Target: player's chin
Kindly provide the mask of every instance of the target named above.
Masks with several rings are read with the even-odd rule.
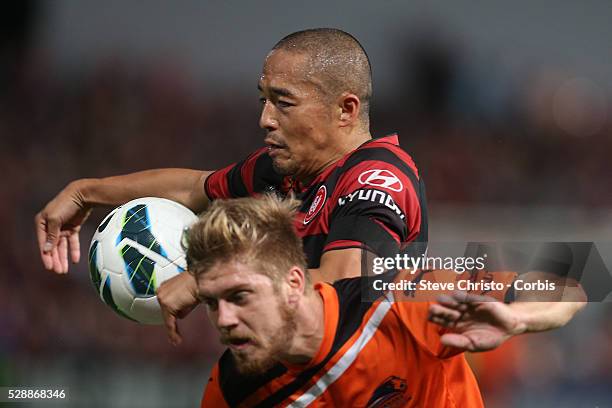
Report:
[[[285,176],[293,176],[296,172],[296,167],[295,163],[291,160],[287,158],[276,157],[272,159],[272,163],[275,171],[279,174]]]
[[[255,353],[251,351],[251,353],[233,353],[236,362],[236,366],[239,372],[244,375],[259,375],[263,373],[274,365],[277,361],[271,356],[265,355],[265,353]]]

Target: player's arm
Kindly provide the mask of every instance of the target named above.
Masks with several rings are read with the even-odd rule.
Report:
[[[362,250],[358,248],[349,248],[347,249],[335,250],[326,252],[322,255],[319,268],[309,270],[313,284],[320,281],[333,282],[340,279],[359,276],[362,265]]]
[[[568,323],[578,311],[586,306],[586,297],[581,287],[575,282],[569,282],[565,279],[557,277],[557,283],[561,296],[552,301],[536,301],[526,298],[507,304],[492,299],[484,296],[461,293],[440,297],[439,302],[430,306],[429,315],[429,320],[435,323],[452,329],[452,333],[445,334],[441,339],[444,345],[474,352],[494,349],[513,336],[525,333],[539,332],[559,328]],[[533,278],[541,278],[543,273],[537,272],[532,274]],[[549,281],[556,278],[548,276]]]
[[[574,302],[515,302],[509,305],[509,307],[517,317],[518,325],[524,332],[537,332],[555,329],[565,326],[574,316],[575,314],[586,306],[586,302],[582,301]]]
[[[525,332],[536,332],[554,329],[565,326],[573,317],[579,311],[586,306],[586,295],[581,286],[575,280],[548,272],[534,271],[520,276],[526,282],[546,281],[555,285],[555,291],[521,291],[514,302],[507,305],[516,316],[519,326]]]
[[[198,202],[198,194],[202,194],[206,200],[237,198],[248,196],[269,191],[267,187],[280,188],[285,176],[276,173],[266,147],[256,151],[240,162],[230,165],[211,174],[203,174],[200,180],[195,181],[198,189],[193,195],[183,194],[181,198]],[[164,282],[157,290],[157,299],[161,307],[169,339],[174,345],[179,344],[182,340],[179,329],[178,320],[190,313],[199,303],[197,295],[197,282],[192,274],[180,274]]]
[[[396,166],[387,162],[375,160],[369,156],[364,156],[362,162],[351,168],[341,175],[330,200],[331,209],[328,220],[329,230],[318,268],[310,271],[314,281],[320,280],[330,282],[345,278],[361,276],[362,269],[372,270],[374,256],[382,257],[395,256],[406,241],[413,240],[426,240],[426,223],[421,223],[426,217],[426,213],[421,206],[424,202],[424,192],[422,183],[407,165],[396,158]],[[375,169],[385,169],[388,178],[384,179],[389,185],[369,185],[358,181]],[[361,260],[366,253],[368,259]],[[422,229],[424,235],[418,235]]]
[[[393,229],[394,226],[399,225],[404,228],[401,219],[395,220],[395,214],[389,214],[387,209],[376,208],[377,214],[371,215],[366,213],[344,217],[336,217],[330,225],[330,232],[318,268],[309,270],[314,282],[321,281],[332,282],[341,279],[361,276],[362,268],[371,271],[373,266],[373,257],[378,256],[389,256],[398,252],[400,239],[406,235],[400,228]],[[367,255],[367,259],[361,258]]]
[[[438,304],[431,305],[429,318],[432,322],[451,329],[449,333],[444,334],[440,339],[443,345],[473,352],[487,351],[496,348],[511,337],[524,333],[544,331],[560,327],[566,324],[577,311],[584,307],[583,302],[520,302],[510,305],[479,295],[459,293],[450,296],[441,296]]]
[[[151,196],[165,198],[178,202],[189,208],[196,213],[203,211],[209,202],[204,190],[205,179],[213,172],[188,169],[169,168],[148,170],[125,175],[96,179],[84,179],[76,181],[74,188],[84,202],[91,206],[106,205],[115,206],[139,197]]]
[[[442,295],[438,297],[438,302],[429,306],[428,320],[451,330],[441,336],[440,341],[443,346],[473,352],[487,351],[498,347],[511,337],[525,332],[524,322],[520,320],[518,314],[506,304],[486,296],[459,292],[449,295]]]
[[[208,201],[204,188],[204,182],[211,172],[185,169],[156,169],[119,176],[97,179],[82,179],[71,182],[35,216],[35,225],[41,258],[46,269],[59,273],[68,273],[68,251],[72,262],[78,262],[80,257],[79,230],[93,207],[106,205],[115,206],[136,198],[147,196],[155,196],[174,200],[197,212],[206,208]]]
[[[520,290],[515,293],[513,302],[509,304],[497,302],[479,302],[477,298],[469,298],[464,302],[450,299],[432,307],[430,318],[435,322],[442,325],[456,325],[463,330],[467,328],[466,332],[454,334],[446,338],[469,345],[471,351],[482,351],[497,345],[490,342],[494,338],[500,340],[499,334],[504,336],[502,341],[516,334],[545,331],[558,328],[567,324],[579,310],[585,307],[587,299],[586,294],[577,280],[581,276],[578,272],[583,270],[589,253],[567,244],[559,243],[550,243],[541,246],[535,256],[530,272],[517,276],[524,283],[548,282],[546,290]],[[478,327],[477,332],[471,329]]]
[[[589,251],[585,252],[580,245],[575,245],[564,243],[549,243],[541,245],[538,249],[530,267],[531,271],[518,277],[526,283],[547,282],[555,286],[555,290],[523,290],[518,292],[514,303],[509,305],[522,322],[526,332],[535,332],[553,329],[564,326],[572,319],[574,315],[586,305],[587,296],[582,287],[577,280],[582,275],[578,272],[585,268]]]

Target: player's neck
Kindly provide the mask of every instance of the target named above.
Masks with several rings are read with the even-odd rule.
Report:
[[[346,134],[342,134],[337,138],[337,142],[330,150],[330,155],[333,159],[329,161],[332,163],[340,159],[356,149],[366,142],[373,139],[368,129],[363,130],[359,128],[356,128]]]
[[[335,142],[326,149],[320,153],[322,157],[317,168],[312,170],[308,175],[298,178],[304,185],[309,185],[312,181],[329,167],[366,142],[373,138],[368,130],[356,130],[356,129],[348,134],[340,135],[336,138],[334,138]]]
[[[309,296],[305,297],[299,306],[296,317],[296,333],[292,343],[283,360],[290,364],[296,365],[307,364],[318,352],[323,340],[325,333],[323,300],[318,292],[312,291]]]

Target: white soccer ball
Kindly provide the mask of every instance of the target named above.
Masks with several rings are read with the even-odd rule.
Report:
[[[131,201],[111,211],[100,224],[92,239],[89,251],[89,267],[91,280],[101,299],[119,315],[137,322],[149,324],[162,324],[163,320],[160,307],[156,297],[156,291],[162,282],[186,270],[185,255],[181,244],[184,232],[198,218],[193,212],[179,203],[167,199],[148,197]]]

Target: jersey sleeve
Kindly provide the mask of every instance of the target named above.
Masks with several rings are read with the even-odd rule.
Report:
[[[453,290],[408,290],[397,288],[391,291],[394,301],[392,309],[398,320],[398,329],[403,332],[408,332],[420,348],[424,349],[437,358],[444,358],[459,354],[462,350],[444,346],[441,342],[441,336],[450,330],[428,321],[429,313],[429,306],[433,304],[438,296],[442,294],[451,294]],[[425,271],[414,274],[407,270],[400,270],[397,274],[389,275],[388,278],[397,283],[405,281],[413,281],[418,288],[418,282],[422,280],[433,282],[455,282],[457,273],[447,270]]]
[[[441,342],[441,336],[450,330],[432,323],[428,319],[429,307],[433,302],[404,301],[394,303],[393,308],[401,323],[401,328],[410,332],[412,336],[420,347],[425,349],[438,358],[449,358],[464,351],[453,347],[444,346]]]
[[[423,182],[405,165],[399,166],[383,161],[365,161],[346,171],[339,179],[333,197],[336,206],[331,213],[329,224],[331,228],[323,251],[349,247],[359,247],[368,249],[382,256],[392,256],[402,247],[403,243],[415,240],[422,230],[424,194]]]
[[[462,352],[462,350],[445,346],[441,342],[441,336],[446,333],[451,333],[452,329],[442,327],[428,321],[429,306],[435,303],[437,298],[441,295],[451,296],[456,290],[462,290],[475,295],[487,296],[492,301],[504,301],[508,292],[508,284],[512,283],[516,275],[514,272],[496,272],[495,281],[502,284],[503,288],[498,290],[489,289],[485,286],[493,281],[489,272],[481,271],[458,273],[452,270],[424,270],[414,274],[407,270],[401,270],[394,278],[394,282],[411,281],[415,283],[415,290],[394,290],[393,295],[395,302],[393,307],[404,328],[410,332],[420,345],[439,358],[447,358]],[[420,286],[421,282],[432,284]],[[472,286],[466,287],[468,281]],[[458,286],[463,281],[463,287]]]
[[[219,383],[219,367],[216,363],[212,371],[205,390],[201,403],[201,408],[214,407],[218,407],[222,408],[229,407],[223,396]]]
[[[207,178],[204,186],[206,194],[210,200],[236,198],[251,196],[259,193],[272,192],[278,191],[283,193],[285,178],[276,172],[272,165],[272,160],[268,154],[266,148],[261,148],[253,153],[243,160],[216,171]]]

